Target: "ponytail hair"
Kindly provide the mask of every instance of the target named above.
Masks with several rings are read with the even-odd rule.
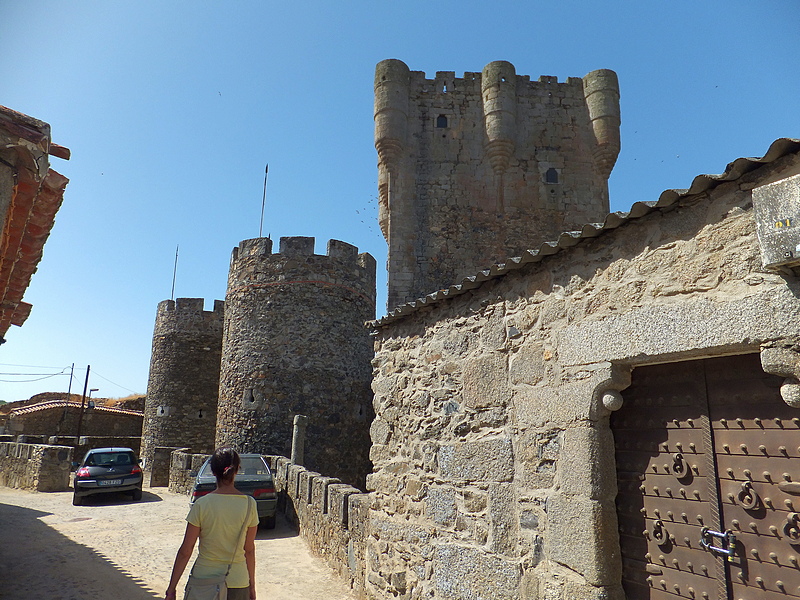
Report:
[[[217,449],[212,456],[210,462],[211,469],[218,481],[230,482],[233,481],[234,476],[240,465],[240,459],[239,455],[233,448],[227,447],[223,447]]]

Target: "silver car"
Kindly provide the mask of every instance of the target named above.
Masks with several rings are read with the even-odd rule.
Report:
[[[240,454],[241,464],[235,480],[235,487],[241,492],[251,496],[255,499],[260,523],[268,529],[274,528],[276,521],[277,497],[272,472],[261,454]],[[209,457],[205,462],[198,473],[191,494],[191,503],[216,489],[216,478],[211,470]]]

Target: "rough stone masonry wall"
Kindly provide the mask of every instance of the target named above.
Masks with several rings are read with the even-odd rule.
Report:
[[[233,252],[227,292],[217,435],[217,446],[231,444],[241,452],[290,455],[294,416],[300,414],[308,416],[304,463],[311,469],[330,474],[354,485],[362,485],[371,467],[368,457],[370,423],[373,416],[370,392],[372,343],[364,323],[375,316],[375,260],[344,241],[330,240],[327,255],[314,255],[314,237],[281,237],[279,254],[272,254],[272,239],[262,238],[243,241]]]
[[[171,463],[169,467],[169,490],[174,493],[183,494],[189,494],[192,490],[195,479],[205,461],[211,455],[205,454],[194,454],[187,448],[171,451]]]
[[[175,301],[166,300],[159,303],[155,323],[143,429],[142,456],[148,466],[152,461],[156,446],[174,447],[187,446],[198,452],[211,452],[214,448],[222,339],[224,305],[223,301],[215,301],[213,311],[205,311],[203,298],[179,298]]]
[[[689,197],[671,210],[652,213],[444,303],[420,310],[377,331],[374,386],[376,418],[372,427],[374,473],[366,483],[373,494],[366,539],[366,597],[371,598],[492,599],[622,599],[621,569],[615,505],[616,485],[613,438],[604,398],[628,385],[632,365],[758,351],[761,343],[797,335],[800,312],[797,281],[761,271],[749,188],[771,174],[764,169],[714,189],[709,196]]]
[[[276,490],[279,494],[279,508],[298,529],[301,535],[314,553],[324,559],[342,578],[348,582],[359,598],[363,597],[365,568],[364,559],[366,527],[370,497],[354,487],[343,483],[338,479],[310,471],[299,465],[293,465],[287,457],[271,455],[266,457],[274,474]]]
[[[0,442],[0,486],[45,492],[69,490],[69,479],[73,448],[65,446],[56,446],[7,442]]]
[[[463,78],[456,78],[453,72],[437,72],[434,79],[426,79],[424,72],[410,71],[402,61],[391,59],[377,64],[375,79],[375,143],[379,158],[380,225],[389,244],[389,308],[440,289],[493,264],[555,238],[559,233],[601,220],[608,212],[607,181],[619,151],[619,86],[614,71],[600,70],[559,83],[556,77],[541,77],[537,82],[516,73],[513,64],[503,61],[490,62],[481,73],[465,73]]]

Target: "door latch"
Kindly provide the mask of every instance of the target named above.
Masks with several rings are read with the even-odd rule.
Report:
[[[685,459],[681,453],[675,453],[673,456],[673,472],[677,479],[682,479],[690,475],[689,467]]]
[[[720,532],[712,530],[705,526],[701,532],[700,545],[706,550],[727,556],[727,561],[732,562],[735,555],[736,537],[731,530]],[[721,541],[721,546],[713,546],[715,538]]]
[[[786,523],[784,526],[784,533],[790,544],[795,545],[800,544],[800,514],[796,513],[790,513],[787,518]]]
[[[761,504],[761,499],[749,480],[741,484],[741,489],[738,495],[739,502],[745,510],[751,510],[758,509]]]

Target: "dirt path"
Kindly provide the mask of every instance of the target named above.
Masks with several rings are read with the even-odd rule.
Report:
[[[132,502],[129,496],[113,494],[89,498],[84,506],[72,506],[72,492],[36,493],[0,487],[0,598],[10,600],[41,598],[53,600],[150,600],[163,597],[176,551],[182,539],[188,507],[188,497],[171,493],[165,488],[145,489],[141,502]],[[304,542],[287,523],[279,517],[277,528],[273,530],[260,529],[256,541],[257,573],[258,600],[350,600],[354,598],[349,589],[321,560],[311,556]],[[186,573],[179,589],[183,588]]]

